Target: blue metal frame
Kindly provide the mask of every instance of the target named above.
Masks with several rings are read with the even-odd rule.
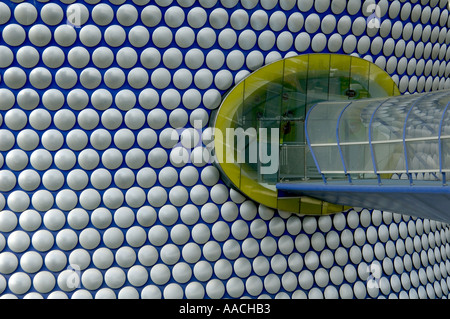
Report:
[[[425,94],[414,101],[405,117],[402,136],[403,142],[404,151],[405,163],[406,174],[408,175],[410,182],[411,186],[413,184],[413,180],[412,175],[409,171],[409,166],[407,153],[406,136],[406,127],[409,116],[418,101],[422,100],[424,98],[430,94]]]
[[[450,104],[450,102],[448,102],[443,112],[440,120],[439,129],[438,139],[439,157],[439,169],[442,176],[442,182],[443,186],[446,186],[446,176],[445,172],[442,172],[442,140],[441,142],[442,130],[443,124],[446,113]]]
[[[450,187],[442,188],[440,183],[436,181],[427,181],[427,185],[415,185],[411,186],[403,184],[391,185],[385,185],[381,186],[373,184],[358,184],[358,187],[344,183],[338,182],[329,183],[326,185],[316,182],[302,183],[278,183],[275,188],[286,191],[340,191],[344,192],[349,191],[361,193],[375,192],[380,193],[393,193],[391,192],[400,193],[441,193],[450,194]]]
[[[325,184],[318,182],[311,182],[294,184],[284,183],[280,183],[276,185],[279,192],[279,196],[287,197],[298,196],[307,196],[321,200],[341,205],[361,207],[362,204],[373,209],[393,211],[423,218],[430,218],[441,221],[446,223],[450,222],[450,213],[448,209],[450,205],[450,187],[443,187],[439,181],[421,181],[420,185],[410,185],[399,180],[390,180],[393,182],[388,185],[368,184],[361,184],[353,185],[349,184],[345,181],[335,182],[335,181]]]
[[[372,142],[372,125],[375,115],[380,107],[386,102],[390,100],[390,98],[388,98],[380,103],[372,114],[369,123],[369,127],[368,134],[369,146],[371,154],[372,161],[374,170],[374,172],[377,176],[378,182],[380,186],[381,183],[381,178],[379,174],[378,174],[376,162],[375,155]]]
[[[327,181],[325,175],[322,173],[319,165],[314,152],[311,146],[311,144],[308,132],[308,121],[311,111],[319,104],[317,103],[313,105],[308,111],[305,118],[305,135],[306,141],[310,150],[312,157],[318,170],[319,174],[321,174],[323,181],[326,185]]]

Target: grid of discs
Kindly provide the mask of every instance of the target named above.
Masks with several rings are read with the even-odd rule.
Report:
[[[395,240],[395,228],[402,229],[402,221],[354,228],[355,212],[320,218],[303,218],[273,211],[249,201],[220,182],[218,171],[201,156],[202,161],[189,162],[191,156],[204,153],[202,148],[192,149],[200,137],[193,124],[196,120],[205,128],[209,119],[209,111],[218,107],[222,93],[250,72],[277,59],[305,52],[334,52],[358,55],[373,61],[391,74],[403,93],[448,87],[448,14],[445,1],[422,1],[416,4],[382,1],[378,4],[384,17],[378,30],[366,29],[366,9],[370,1],[213,0],[97,1],[78,2],[65,0],[58,2],[40,1],[34,5],[23,1],[0,2],[0,23],[2,38],[0,45],[0,252],[0,291],[3,297],[140,298],[292,297],[438,297],[448,295],[448,226],[420,220],[408,222],[408,231],[421,223],[433,224],[434,230],[413,237],[414,255],[408,237]],[[367,268],[375,258],[382,262],[383,276],[377,281],[380,290],[367,290]],[[76,265],[81,277],[80,288],[70,285],[73,272],[68,265]],[[402,269],[398,257],[402,259],[403,269],[410,269],[410,284],[397,269]],[[384,242],[386,226],[392,239]]]

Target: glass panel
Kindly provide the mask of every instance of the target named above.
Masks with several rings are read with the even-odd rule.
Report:
[[[448,90],[438,91],[434,93],[442,93],[442,95],[440,94],[437,99],[437,103],[438,103],[444,106],[444,109],[450,101],[450,91]]]
[[[405,172],[406,166],[403,142],[403,129],[406,116],[409,109],[409,100],[402,97],[396,97],[389,99],[381,104],[374,114],[372,119],[371,130],[372,145],[377,173],[390,172]],[[375,144],[378,141],[397,141],[393,143]]]
[[[258,159],[258,124],[257,120],[247,120],[241,123],[244,124],[240,127],[236,127],[233,131],[232,129],[228,130],[230,134],[234,134],[234,148],[236,152],[236,158],[239,163],[248,165],[256,170]]]
[[[441,139],[443,139],[450,138],[450,110],[446,110],[448,111],[445,113],[441,129]]]
[[[370,65],[368,61],[358,58],[352,57],[351,59],[350,78],[351,76],[350,89],[351,95],[349,95],[350,99],[358,99],[371,97],[369,93],[369,71]]]
[[[242,115],[245,120],[249,118],[255,121],[259,118],[263,117],[267,120],[277,121],[280,115],[281,110],[280,108],[282,89],[283,91],[283,67],[284,61],[282,60],[265,67],[257,71],[251,76],[246,78],[244,84],[244,105]]]
[[[444,115],[442,120],[441,135],[441,150],[442,170],[445,171],[450,171],[450,111],[448,108]],[[449,107],[450,109],[450,104]]]
[[[318,170],[317,166],[314,160],[311,152],[309,148],[310,147],[306,147],[305,152],[305,171],[306,175],[305,179],[321,179],[322,177]]]
[[[426,140],[427,141],[422,141],[406,142],[407,147],[408,165],[408,170],[411,171],[424,170],[428,170],[439,171],[439,153],[438,140],[434,141]]]
[[[374,64],[370,64],[369,75],[369,84],[370,82],[369,92],[370,96],[386,96],[398,95],[399,93],[393,81],[386,81],[386,72]]]
[[[418,100],[417,99],[411,110],[406,123],[405,139],[414,138],[439,137],[439,128],[442,116],[448,100],[448,93],[435,93],[431,95],[421,95],[424,97]],[[447,101],[444,103],[440,103],[441,97],[447,97]]]
[[[346,167],[348,173],[374,173],[374,168],[369,145],[368,143],[366,144],[359,144],[345,145],[341,145],[341,149],[344,159]]]
[[[284,69],[284,78],[282,98],[281,100],[282,106],[282,111],[281,115],[285,117],[291,117],[299,119],[304,119],[306,115],[306,107],[305,109],[306,101],[307,77],[309,55],[304,55],[285,60]]]
[[[353,142],[368,142],[369,138],[369,125],[371,116],[383,100],[381,99],[375,100],[371,99],[369,100],[354,101],[345,109],[341,117],[339,125],[339,135],[340,143]]]
[[[447,103],[440,103],[441,97],[448,97],[448,92],[441,93],[437,92],[432,94],[421,95],[422,98],[415,101],[414,105],[411,109],[406,124],[406,129],[405,133],[409,171],[426,170],[430,170],[439,171],[440,167],[439,156],[439,144],[438,140],[440,123],[445,108]],[[421,140],[408,141],[408,139],[425,139]]]
[[[285,179],[291,179],[303,180],[305,176],[305,152],[306,148],[304,129],[304,121],[300,120],[287,120],[284,118],[281,123],[280,136],[280,180]]]
[[[305,145],[285,144],[280,147],[280,166],[279,177],[280,181],[297,180],[304,180],[305,174]]]
[[[300,120],[292,120],[288,118],[282,118],[280,129],[280,144],[296,144],[305,145],[305,136],[304,121]]]
[[[328,100],[329,82],[329,77],[330,55],[326,54],[315,54],[309,56],[309,63],[307,85],[306,112],[314,105],[319,102],[323,101]]]
[[[330,60],[329,90],[329,100],[348,100],[349,98],[347,94],[350,88],[350,75],[351,57],[346,55],[331,55]]]
[[[349,103],[348,101],[343,101],[341,102],[324,102],[316,105],[311,111],[308,117],[307,126],[308,134],[311,144],[337,143],[336,134],[336,128],[339,116],[342,111]]]
[[[344,168],[340,156],[339,150],[336,144],[332,146],[322,146],[312,147],[315,156],[322,173],[340,173],[344,174]]]
[[[279,156],[280,140],[279,129],[280,121],[273,122],[259,121],[258,124],[258,143],[257,147],[258,151],[258,161],[257,163],[258,179],[261,183],[275,184],[278,180],[280,154]],[[290,165],[295,164],[293,161]]]
[[[401,141],[396,143],[391,143],[373,144],[374,154],[376,164],[378,173],[391,172],[402,172],[406,171],[404,151],[403,144]]]
[[[375,100],[371,99],[369,100],[353,101],[344,111],[341,117],[339,125],[339,140],[347,172],[362,172],[373,171],[374,169],[369,143],[369,125],[371,115],[381,103],[381,99]],[[344,145],[347,143],[362,143],[364,144],[350,145]]]
[[[406,116],[411,106],[412,101],[418,97],[408,96],[402,96],[400,97],[390,98],[379,107],[373,117],[371,128],[372,132],[372,141],[403,140],[403,132]]]
[[[442,155],[442,171],[450,171],[450,139],[442,139],[441,141],[442,145],[441,143],[442,151],[441,149]]]
[[[257,71],[252,76],[245,78],[244,89],[244,115],[249,112],[268,118],[278,117],[281,111],[280,106],[281,98],[283,87],[283,69],[284,61],[282,60],[265,67]]]

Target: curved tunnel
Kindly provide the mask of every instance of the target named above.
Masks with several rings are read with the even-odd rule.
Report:
[[[447,208],[450,203],[450,195],[446,175],[450,170],[449,133],[450,127],[448,109],[450,102],[450,93],[447,89],[437,92],[407,95],[378,99],[367,99],[350,102],[325,102],[316,104],[307,115],[305,132],[310,150],[318,170],[323,178],[323,183],[304,183],[278,184],[277,188],[290,194],[294,193],[306,195],[340,204],[359,206],[363,203],[377,209],[394,209],[405,214],[444,221],[450,221],[450,216]]]

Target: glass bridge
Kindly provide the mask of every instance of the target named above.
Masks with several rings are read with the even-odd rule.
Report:
[[[297,183],[295,178],[288,182],[280,182],[275,186],[287,196],[297,194],[306,195],[332,202],[353,206],[368,207],[398,212],[445,221],[450,220],[450,189],[447,185],[447,174],[450,170],[450,114],[448,110],[450,103],[450,90],[377,99],[367,99],[349,102],[324,102],[314,105],[307,114],[305,122],[306,139],[318,172],[322,178],[322,182]]]
[[[446,173],[450,171],[450,114],[447,110],[450,102],[450,91],[439,91],[419,94],[401,95],[393,80],[375,64],[357,57],[329,54],[311,54],[289,58],[272,63],[251,74],[235,86],[225,97],[219,109],[213,117],[215,162],[226,182],[254,200],[269,207],[306,214],[328,214],[354,206],[385,210],[450,222],[450,189],[447,185]]]

